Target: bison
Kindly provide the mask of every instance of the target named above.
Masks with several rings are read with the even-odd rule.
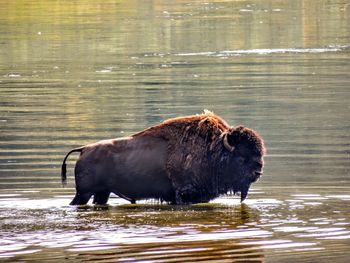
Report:
[[[93,195],[93,204],[106,204],[111,192],[133,203],[142,199],[157,199],[174,204],[186,204],[208,202],[222,194],[241,192],[241,203],[247,196],[250,185],[262,176],[264,163],[263,158],[266,152],[262,138],[254,131],[243,126],[231,127],[220,117],[211,112],[204,112],[203,114],[169,119],[158,125],[151,127],[127,137],[101,141],[71,150],[63,160],[61,177],[63,186],[66,184],[66,161],[69,155],[74,152],[80,152],[80,156],[76,163],[75,172],[76,194],[70,205],[85,205]]]

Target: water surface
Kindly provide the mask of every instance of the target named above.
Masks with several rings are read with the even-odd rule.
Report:
[[[350,233],[350,182],[349,178],[350,162],[350,76],[350,7],[347,1],[175,1],[169,2],[111,1],[38,1],[27,0],[2,2],[0,9],[0,258],[5,261],[83,261],[126,262],[145,261],[152,262],[221,261],[248,260],[259,262],[347,262],[349,257]],[[171,117],[200,113],[205,109],[213,110],[233,125],[243,124],[258,131],[265,140],[268,151],[264,176],[252,189],[246,202],[242,205],[236,196],[222,196],[208,204],[189,206],[171,206],[150,201],[131,206],[117,197],[112,197],[109,207],[94,207],[76,208],[67,206],[74,194],[73,166],[77,156],[71,157],[68,163],[68,188],[62,188],[60,182],[60,168],[63,157],[72,148],[104,139],[125,136]]]

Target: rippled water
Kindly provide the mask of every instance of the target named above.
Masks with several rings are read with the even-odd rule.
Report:
[[[230,262],[241,259],[256,262],[293,261],[344,262],[349,259],[350,224],[349,209],[343,205],[350,201],[349,189],[341,187],[335,190],[302,188],[298,195],[286,187],[277,189],[256,188],[252,191],[251,196],[245,203],[240,204],[238,198],[226,197],[218,198],[213,203],[188,206],[173,206],[147,202],[131,206],[118,198],[112,198],[109,207],[98,207],[88,206],[80,208],[71,207],[67,205],[72,196],[62,195],[58,189],[56,193],[17,191],[13,194],[1,194],[0,209],[3,238],[1,242],[0,257],[4,259],[47,261],[51,260],[124,262],[145,261],[155,262],[162,261],[171,262],[204,261],[217,260]],[[279,200],[274,192],[282,190],[284,194],[279,194]]]
[[[350,239],[350,116],[350,52],[349,3],[345,1],[177,1],[173,2],[107,1],[15,1],[0,4],[0,261],[24,261],[178,262],[202,261],[305,262],[348,262]],[[233,125],[243,124],[258,131],[265,140],[268,151],[264,176],[251,190],[248,198],[242,205],[236,196],[223,196],[209,203],[190,206],[170,206],[149,200],[133,206],[114,196],[107,207],[88,206],[80,208],[67,206],[74,195],[73,165],[77,155],[68,161],[68,188],[62,188],[60,182],[60,168],[63,157],[70,149],[103,139],[125,136],[171,117],[199,113],[209,108]]]

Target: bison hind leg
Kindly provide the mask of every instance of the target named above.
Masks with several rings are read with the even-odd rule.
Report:
[[[99,192],[96,192],[94,195],[93,203],[99,205],[103,205],[107,203],[110,195],[110,192],[108,191],[103,191]]]
[[[93,195],[90,193],[82,193],[84,194],[77,192],[75,196],[71,202],[70,205],[83,205],[87,204],[87,203],[91,197]]]

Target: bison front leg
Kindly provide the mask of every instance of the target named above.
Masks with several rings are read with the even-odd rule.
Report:
[[[191,204],[204,202],[208,202],[210,200],[208,200],[204,197],[202,197],[198,190],[192,185],[188,185],[184,187],[175,191],[175,204],[181,205],[186,204]]]
[[[170,177],[174,180],[172,180],[172,184],[175,191],[175,201],[171,203],[180,205],[185,204],[189,204],[203,202],[207,201],[205,197],[203,198],[201,194],[201,187],[197,185],[193,182],[192,178],[195,178],[195,175],[190,171],[183,171],[181,175],[181,176],[176,175]]]

